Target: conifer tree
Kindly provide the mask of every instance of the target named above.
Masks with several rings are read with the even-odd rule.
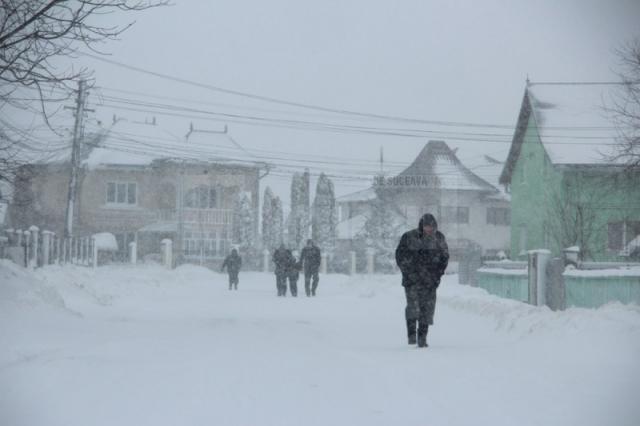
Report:
[[[291,210],[288,218],[289,244],[294,248],[300,248],[308,237],[309,233],[309,174],[307,170],[303,175],[296,173],[293,175],[291,187]]]
[[[363,240],[367,249],[374,249],[374,266],[376,271],[385,272],[389,272],[393,270],[395,263],[395,250],[398,240],[398,236],[396,232],[393,217],[394,217],[391,205],[385,192],[379,186],[376,190],[376,197],[371,204],[371,210],[365,223],[363,231],[359,238]]]
[[[233,234],[232,232],[233,241],[238,247],[241,253],[251,256],[255,255],[254,254],[255,243],[254,238],[254,218],[251,201],[249,197],[246,193],[240,193],[235,200],[233,212]]]
[[[264,190],[262,213],[262,237],[263,247],[272,251],[274,236],[273,238],[274,224],[273,210],[274,196],[269,186]]]
[[[323,172],[318,179],[315,196],[313,204],[312,229],[312,237],[319,247],[326,252],[331,252],[335,246],[337,223],[337,218],[334,187],[333,183]]]
[[[284,241],[283,237],[284,231],[283,212],[283,208],[282,203],[279,197],[274,197],[272,204],[272,217],[273,221],[272,236],[272,247],[277,247]]]

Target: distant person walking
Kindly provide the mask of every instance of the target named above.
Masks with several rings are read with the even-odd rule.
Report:
[[[273,261],[275,265],[276,284],[278,296],[286,296],[286,282],[289,270],[290,259],[292,256],[291,252],[286,248],[284,244],[281,244],[279,248],[275,250],[273,257]]]
[[[304,271],[305,281],[305,291],[307,296],[315,296],[319,280],[319,275],[318,275],[321,259],[321,255],[320,250],[310,238],[301,253],[300,259]],[[311,280],[313,281],[311,285]]]
[[[223,272],[226,266],[229,278],[229,291],[233,288],[237,291],[239,280],[239,272],[241,268],[242,264],[242,259],[239,255],[236,249],[232,249],[231,253],[225,259],[220,270]]]
[[[405,313],[409,345],[418,343],[418,347],[428,347],[426,339],[429,325],[433,325],[436,300],[436,291],[442,276],[448,264],[449,255],[446,240],[444,234],[437,230],[437,223],[433,215],[425,213],[420,220],[418,227],[403,234],[395,253],[396,262],[402,273],[402,284],[404,288],[407,302]]]
[[[290,292],[293,297],[297,297],[297,284],[299,277],[299,273],[301,269],[301,261],[297,260],[294,254],[291,251],[287,269],[287,277],[289,281],[289,288]]]

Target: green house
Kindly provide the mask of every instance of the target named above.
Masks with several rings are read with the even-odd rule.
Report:
[[[511,254],[514,259],[525,257],[527,250],[543,248],[550,249],[554,255],[559,255],[564,248],[575,246],[580,247],[580,258],[584,260],[609,261],[637,260],[640,250],[640,174],[638,170],[630,170],[612,160],[619,133],[605,107],[612,99],[617,86],[602,84],[539,84],[527,82],[517,124],[506,163],[499,179],[511,195]]]

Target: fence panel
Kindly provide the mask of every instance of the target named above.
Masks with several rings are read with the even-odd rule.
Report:
[[[566,303],[567,307],[573,307],[596,308],[610,302],[617,301],[623,303],[633,303],[640,304],[640,269],[633,270],[612,270],[588,271],[580,270],[566,271],[563,276],[565,284],[566,294]]]

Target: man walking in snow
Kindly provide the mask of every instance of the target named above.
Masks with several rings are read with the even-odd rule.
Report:
[[[287,277],[289,270],[290,259],[292,256],[290,250],[286,249],[285,245],[281,244],[279,248],[275,251],[272,258],[275,265],[275,269],[277,292],[277,296],[286,296],[286,283]]]
[[[405,290],[407,303],[405,314],[409,344],[418,344],[418,347],[428,347],[426,339],[429,325],[433,324],[436,300],[436,291],[442,276],[448,264],[449,254],[444,234],[437,230],[437,223],[433,215],[425,213],[420,220],[418,228],[404,233],[396,250],[396,262],[402,273],[402,284]]]
[[[299,278],[299,274],[301,267],[301,262],[297,260],[293,252],[289,252],[290,256],[287,269],[287,275],[289,282],[289,288],[292,296],[297,298],[297,283]]]
[[[235,248],[231,250],[231,254],[226,257],[221,268],[222,272],[226,266],[229,277],[229,290],[233,288],[237,289],[239,281],[238,275],[242,264],[242,258],[238,254],[237,250]]]
[[[305,291],[307,296],[315,296],[319,280],[319,275],[318,275],[321,259],[320,249],[315,245],[313,241],[309,239],[306,246],[303,249],[301,253],[300,260],[302,262],[305,278]],[[311,281],[313,280],[312,284],[310,287]]]

